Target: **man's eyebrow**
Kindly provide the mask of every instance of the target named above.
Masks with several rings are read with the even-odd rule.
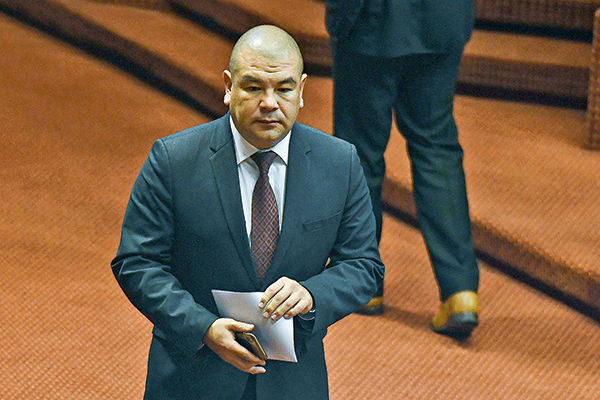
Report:
[[[297,83],[295,79],[291,77],[288,78],[283,80],[278,83],[281,84],[293,84],[295,85]]]
[[[263,81],[260,79],[249,75],[245,75],[240,78],[240,82],[243,84],[252,83],[260,83]],[[290,84],[294,85],[298,83],[297,82],[293,77],[289,77],[278,82],[279,85],[283,85]]]
[[[261,81],[257,78],[247,75],[245,75],[239,80],[243,83],[260,83]]]

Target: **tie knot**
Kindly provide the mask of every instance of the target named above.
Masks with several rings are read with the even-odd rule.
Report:
[[[277,155],[272,151],[268,151],[266,152],[260,152],[254,153],[251,157],[255,162],[259,168],[260,174],[267,174],[270,167]]]

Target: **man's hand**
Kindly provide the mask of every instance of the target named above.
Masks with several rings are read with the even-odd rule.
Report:
[[[299,314],[307,314],[313,307],[313,300],[312,296],[308,290],[297,282],[287,277],[282,277],[268,287],[260,299],[259,308],[264,309],[264,318],[270,318],[274,321],[278,320],[280,317],[291,318]]]
[[[235,332],[250,332],[255,326],[227,318],[219,318],[210,326],[203,339],[205,344],[225,361],[242,371],[253,374],[257,374],[266,372],[264,367],[265,362],[238,343],[235,338]]]

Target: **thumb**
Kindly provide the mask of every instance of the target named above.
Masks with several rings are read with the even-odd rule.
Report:
[[[253,330],[255,325],[238,321],[235,321],[231,326],[231,330],[238,332],[249,332]]]

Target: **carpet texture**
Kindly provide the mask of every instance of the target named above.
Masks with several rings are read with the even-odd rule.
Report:
[[[114,67],[0,14],[0,46],[8,57],[0,57],[0,107],[4,112],[0,133],[0,195],[3,201],[0,217],[0,267],[3,272],[0,282],[0,377],[0,399],[134,399],[142,397],[151,325],[130,305],[113,278],[109,265],[118,244],[120,225],[131,186],[154,140],[209,119]],[[415,229],[387,215],[385,220],[381,251],[386,267],[386,312],[380,318],[352,315],[332,327],[325,341],[332,399],[555,399],[592,400],[600,397],[600,369],[596,360],[600,349],[600,326],[595,321],[481,263],[481,325],[470,340],[462,344],[430,332],[427,324],[438,306],[437,292],[421,237]],[[522,131],[510,129],[505,137],[495,137],[504,157],[516,161],[517,168],[540,174],[539,181],[547,179],[547,165],[538,161],[550,157],[553,142],[567,143],[574,153],[579,151],[578,138],[524,136]],[[489,188],[500,202],[503,193],[523,191],[510,182],[490,181]],[[489,101],[500,116],[513,115],[509,127],[519,127],[520,120],[508,103]],[[532,160],[523,149],[524,142],[538,142],[538,152]],[[459,101],[458,112],[481,108],[466,98]],[[498,204],[475,198],[476,207],[490,207],[497,215]],[[589,236],[586,221],[581,240],[595,246],[598,236]],[[549,109],[547,115],[570,120],[567,111]],[[530,226],[545,232],[547,222],[533,218]],[[326,124],[316,110],[301,117]],[[550,210],[560,216],[573,208]],[[479,173],[502,169],[491,165]],[[581,168],[580,174],[598,172]],[[324,94],[314,88],[316,99]],[[320,107],[328,107],[326,95]],[[558,123],[550,117],[549,126]]]

